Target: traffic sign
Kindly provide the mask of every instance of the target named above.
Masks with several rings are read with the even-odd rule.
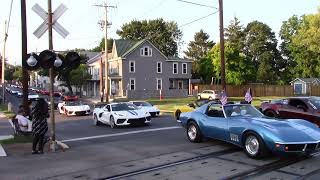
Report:
[[[64,38],[66,38],[68,36],[69,32],[61,25],[60,25],[57,21],[67,9],[67,7],[62,4],[53,12],[52,17],[53,30],[54,28],[58,34],[59,34]],[[33,34],[38,38],[40,38],[48,29],[48,14],[39,4],[35,4],[32,8],[32,10],[38,14],[44,21],[35,31]]]

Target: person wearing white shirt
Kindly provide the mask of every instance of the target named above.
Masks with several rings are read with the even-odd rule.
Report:
[[[23,114],[23,111],[19,110],[18,114],[15,117],[15,119],[17,119],[20,130],[24,132],[31,132],[32,125],[30,120],[21,114]]]

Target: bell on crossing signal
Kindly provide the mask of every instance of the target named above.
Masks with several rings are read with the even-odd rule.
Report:
[[[76,69],[80,64],[81,58],[78,53],[74,52],[68,52],[66,56],[65,57],[65,67],[67,67],[71,69]]]
[[[60,54],[57,54],[55,61],[54,59],[54,64],[53,66],[54,70],[59,71],[63,69],[65,65],[64,61],[64,57]]]
[[[40,66],[40,59],[38,55],[34,53],[29,53],[31,54],[27,54],[27,59],[23,61],[23,68],[26,68],[28,70],[37,70]]]
[[[52,51],[48,50],[46,50],[42,51],[39,55],[40,61],[40,66],[45,69],[48,69],[54,67],[54,62],[56,59],[57,54]]]

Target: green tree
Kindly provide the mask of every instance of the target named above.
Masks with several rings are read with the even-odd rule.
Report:
[[[269,26],[261,22],[255,21],[250,22],[244,30],[245,35],[244,48],[244,53],[252,62],[256,71],[256,81],[266,83],[275,83],[278,81],[278,77],[280,66],[283,61],[277,48],[277,41],[275,37],[275,34]]]
[[[284,21],[282,25],[280,30],[279,35],[282,41],[280,45],[280,52],[283,59],[283,67],[282,72],[280,75],[282,81],[281,84],[286,84],[290,82],[293,78],[297,76],[298,77],[295,71],[295,68],[297,65],[295,58],[292,51],[296,51],[295,48],[292,43],[293,36],[296,35],[296,34],[301,23],[301,19],[300,19],[295,15],[291,17],[286,21]]]
[[[9,82],[10,83],[13,79],[14,81],[14,76],[13,75],[15,70],[14,67],[10,66],[6,66],[5,70],[5,74],[4,77],[5,75],[5,80]]]
[[[200,31],[195,33],[194,37],[194,41],[189,42],[187,50],[188,51],[184,51],[184,52],[187,57],[188,58],[193,60],[192,65],[192,77],[195,78],[200,78],[200,59],[206,56],[209,50],[213,47],[215,43],[214,42],[209,40],[209,38],[210,36],[201,29]]]
[[[102,38],[98,46],[97,46],[90,50],[91,51],[96,52],[100,52],[105,50],[105,38]],[[108,50],[108,53],[111,53],[112,51],[113,41],[112,37],[111,39],[108,39],[108,48],[107,46]]]
[[[23,79],[22,68],[23,67],[20,66],[16,67],[14,72],[13,75],[13,79],[18,82],[22,82]]]
[[[82,94],[82,87],[86,82],[86,80],[91,79],[91,76],[88,71],[88,66],[84,64],[81,64],[78,68],[71,71],[69,75],[69,80],[71,85],[73,85],[78,88],[80,89],[80,98]]]
[[[124,24],[121,28],[121,30],[117,30],[117,34],[123,39],[136,40],[148,39],[159,48],[159,50],[167,56],[173,56],[177,54],[177,50],[178,46],[177,43],[181,40],[182,36],[182,32],[178,28],[177,23],[172,21],[168,22],[165,21],[161,18],[153,20],[146,21],[148,20],[137,21],[139,20],[134,20],[129,23]]]
[[[234,17],[234,19],[230,21],[230,22],[229,26],[225,29],[226,42],[227,42],[232,46],[235,48],[236,48],[241,52],[243,52],[244,46],[244,40],[245,36],[244,29],[243,25],[241,25],[239,20],[237,19],[239,18]]]
[[[225,63],[226,73],[226,80],[227,84],[236,85],[240,85],[248,82],[252,80],[254,76],[254,67],[252,63],[248,60],[244,54],[239,52],[239,50],[229,43],[227,41],[225,44],[225,59],[226,65]],[[216,79],[221,79],[221,73],[220,52],[220,44],[216,44],[213,48],[209,53],[209,57],[211,57],[213,69]]]

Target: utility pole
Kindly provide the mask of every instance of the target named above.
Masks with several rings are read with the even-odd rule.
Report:
[[[221,80],[222,90],[226,91],[225,73],[225,65],[224,48],[224,34],[223,17],[223,0],[219,0],[219,14],[220,30],[220,50],[221,66]]]
[[[113,8],[117,8],[114,6],[108,6],[107,3],[108,3],[107,0],[105,0],[105,4],[103,5],[94,5],[100,7],[104,7],[105,9],[105,15],[104,26],[105,44],[104,52],[105,62],[105,69],[104,67],[105,73],[105,78],[104,85],[105,83],[104,92],[105,98],[106,96],[106,101],[108,104],[109,100],[109,82],[108,61],[108,37],[107,32],[108,25],[111,25],[108,22],[107,16],[108,12],[108,8],[110,7]],[[100,81],[104,80],[100,78]],[[100,94],[104,94],[103,93],[100,92]],[[103,100],[103,96],[101,99]],[[102,69],[99,70],[102,71]],[[101,88],[101,85],[100,86]]]
[[[1,80],[2,86],[2,99],[4,105],[5,103],[5,76],[4,78],[5,72],[5,55],[6,43],[8,34],[7,33],[7,21],[5,21],[4,38],[3,44],[2,59],[1,73],[2,77],[1,75],[2,78]]]
[[[49,70],[50,85],[49,89],[50,93],[50,115],[51,129],[50,127],[51,135],[51,139],[50,148],[53,153],[56,149],[55,130],[55,126],[54,107],[54,102],[53,98],[54,88],[54,70],[52,66]],[[52,32],[52,5],[51,0],[48,0],[48,31],[49,49],[51,51],[53,51],[53,47]]]
[[[26,0],[21,0],[21,23],[22,49],[22,61],[26,61],[27,59],[27,32],[26,13]],[[23,93],[22,100],[24,109],[29,115],[30,110],[28,104],[28,73],[27,69],[23,68],[22,69],[22,91],[22,95]]]
[[[102,58],[100,58],[99,69],[99,78],[100,82],[99,80],[100,85],[99,83],[100,89],[100,101],[103,102],[103,93],[104,95],[103,90],[103,81],[102,83],[103,78],[103,74],[102,69],[103,71],[103,65]]]

